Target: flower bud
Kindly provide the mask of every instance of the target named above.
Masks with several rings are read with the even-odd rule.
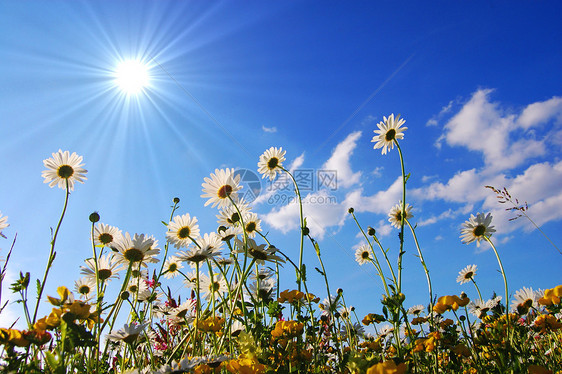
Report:
[[[99,222],[100,218],[100,215],[96,212],[94,212],[90,214],[89,217],[90,222],[94,223]]]
[[[352,214],[353,212],[354,214],[354,209],[355,208],[351,207],[348,209],[348,213]]]
[[[180,199],[177,197],[174,197],[173,201],[176,205],[177,204],[180,202]]]
[[[376,230],[374,228],[369,226],[367,232],[369,236],[374,236],[376,234]]]

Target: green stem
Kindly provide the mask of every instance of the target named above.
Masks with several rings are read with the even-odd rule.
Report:
[[[304,222],[303,209],[302,201],[300,191],[297,183],[292,174],[287,170],[282,167],[279,167],[289,175],[293,182],[295,188],[295,192],[298,199],[299,206],[300,222],[300,227],[301,231],[300,240],[299,263],[299,270],[300,270],[297,274],[297,280],[298,290],[301,291],[301,287],[302,279],[301,277],[302,273],[303,259],[304,237],[305,235],[304,230],[305,226]]]
[[[430,298],[430,310],[433,310],[433,299],[432,286],[430,278],[429,271],[424,260],[422,252],[420,248],[418,240],[414,229],[410,223],[406,218],[405,220],[409,227],[412,233],[418,253],[421,263],[424,269],[428,285],[428,289]]]
[[[473,278],[472,277],[470,278],[474,285],[476,289],[479,296],[481,302],[482,301],[483,303],[483,299],[480,292],[479,288]]]
[[[493,243],[490,239],[489,237],[484,235],[485,240],[490,244],[496,256],[501,272],[504,282],[505,290],[506,302],[505,300],[506,310],[506,315],[510,314],[509,313],[509,299],[508,288],[508,284],[504,269],[500,258],[496,248]],[[509,318],[507,321],[508,325],[509,323]]]
[[[55,231],[51,242],[51,246],[47,265],[42,282],[41,283],[37,298],[37,302],[35,308],[32,321],[32,326],[36,321],[39,306],[45,286],[46,280],[47,278],[56,254],[54,251],[56,241],[58,234],[60,228],[67,208],[70,192],[68,179],[65,179],[66,183],[66,193],[64,205],[63,210]]]
[[[404,252],[403,250],[404,238],[404,231],[406,212],[406,180],[404,163],[403,156],[401,149],[397,140],[393,139],[399,153],[402,175],[402,182],[403,186],[402,201],[401,224],[400,232],[399,236],[400,240],[400,248],[398,260],[398,288],[397,292],[401,293],[402,260]]]
[[[356,218],[353,211],[350,210],[353,218],[356,224],[369,245],[370,248],[373,255],[374,261],[372,261],[372,262],[376,269],[380,278],[382,280],[387,296],[390,296],[389,290],[387,285],[386,280],[382,271],[382,267],[381,267],[372,245],[368,237],[364,231]]]

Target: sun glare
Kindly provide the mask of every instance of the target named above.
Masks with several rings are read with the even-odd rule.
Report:
[[[149,82],[148,66],[140,61],[134,60],[127,60],[121,62],[117,67],[115,73],[115,81],[117,86],[128,95],[135,94],[142,92],[144,88],[148,86]]]

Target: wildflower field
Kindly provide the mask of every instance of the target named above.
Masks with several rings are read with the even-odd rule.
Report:
[[[159,245],[152,233],[129,233],[103,223],[103,212],[91,213],[91,254],[80,266],[82,277],[73,284],[60,285],[54,295],[46,294],[45,287],[56,256],[57,241],[72,191],[87,180],[82,156],[60,150],[44,161],[43,181],[64,191],[62,215],[54,228],[44,274],[37,280],[23,269],[11,286],[10,300],[17,300],[26,329],[0,325],[1,373],[412,373],[562,373],[562,285],[546,290],[523,289],[512,292],[501,261],[501,248],[496,248],[493,238],[495,231],[491,213],[474,212],[464,224],[458,239],[469,245],[487,242],[493,251],[505,287],[488,300],[482,297],[475,277],[477,265],[469,265],[460,271],[457,282],[474,284],[473,291],[456,295],[436,295],[408,201],[407,182],[409,178],[401,148],[406,129],[405,120],[392,114],[379,123],[372,140],[375,150],[381,149],[383,157],[399,157],[402,176],[402,199],[389,211],[388,220],[400,232],[397,241],[383,244],[374,228],[362,226],[352,207],[348,211],[366,243],[355,251],[356,261],[378,277],[384,291],[367,315],[358,315],[343,291],[331,282],[322,260],[322,249],[308,229],[298,184],[284,164],[286,151],[272,146],[260,156],[256,170],[271,181],[285,173],[293,182],[295,197],[300,207],[299,256],[292,259],[270,242],[250,204],[240,197],[241,184],[233,169],[218,169],[203,181],[201,198],[218,219],[217,228],[200,228],[197,218],[182,210],[180,199],[173,198],[169,218],[162,224],[166,242]],[[402,259],[406,251],[417,254],[427,285],[426,305],[406,306],[402,283],[405,272]],[[9,225],[8,217],[0,215],[0,236],[12,246],[3,252],[2,281],[9,267],[11,251],[17,251],[17,240],[1,233]],[[487,186],[522,219],[528,218],[525,208],[505,189]],[[307,282],[308,269],[314,269],[326,280],[324,289],[310,289]],[[294,280],[279,279],[280,267],[294,269]],[[310,264],[303,263],[304,251],[316,252],[318,262]],[[182,280],[184,287],[178,294],[172,292],[168,282]],[[53,307],[46,316],[38,312],[46,301]],[[6,295],[1,295],[0,312],[6,307]]]

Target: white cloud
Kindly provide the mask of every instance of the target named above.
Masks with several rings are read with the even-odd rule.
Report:
[[[470,150],[481,152],[487,169],[491,172],[503,171],[517,167],[530,158],[546,154],[544,141],[534,139],[533,133],[525,130],[532,126],[545,121],[557,113],[557,101],[552,104],[548,102],[532,104],[526,108],[521,116],[526,127],[524,130],[518,122],[518,115],[510,114],[503,110],[498,103],[494,103],[489,100],[489,96],[492,90],[482,89],[475,92],[472,97],[462,108],[459,112],[450,119],[444,127],[445,135],[436,142],[440,144],[443,139],[451,146],[463,146]]]
[[[303,214],[307,221],[307,225],[310,230],[311,236],[319,240],[323,240],[328,228],[335,226],[341,226],[344,222],[347,213],[347,209],[344,204],[339,204],[334,200],[334,196],[329,195],[328,190],[322,190],[306,195],[303,199]],[[290,203],[279,208],[275,208],[268,213],[261,216],[263,220],[276,229],[284,233],[300,228],[300,213],[299,206],[296,200],[292,200]]]
[[[562,161],[553,164],[546,162],[532,165],[522,173],[500,185],[493,185],[497,188],[506,187],[514,200],[519,199],[519,205],[528,204],[527,214],[537,225],[541,226],[548,222],[562,219],[562,192],[560,188],[562,184]],[[536,229],[524,216],[514,221],[508,219],[515,217],[517,213],[504,210],[513,206],[509,203],[499,204],[494,193],[490,193],[482,207],[491,211],[494,216],[494,222],[498,227],[498,231],[508,233],[522,228],[528,231]]]
[[[493,214],[495,226],[499,233],[506,234],[520,229],[533,230],[534,226],[523,216],[515,221],[508,221],[516,214],[505,210],[510,204],[499,204],[494,193],[483,186],[490,185],[499,188],[506,187],[514,197],[529,204],[528,214],[540,225],[550,221],[562,219],[562,162],[527,163],[532,157],[545,155],[548,150],[545,140],[554,145],[559,128],[547,129],[547,136],[541,139],[536,139],[535,128],[553,120],[557,124],[562,123],[562,98],[554,97],[546,101],[529,104],[519,112],[502,109],[501,105],[490,101],[489,97],[492,91],[484,89],[475,92],[470,99],[444,126],[444,133],[437,141],[436,146],[442,146],[445,142],[452,146],[461,146],[481,153],[484,161],[483,168],[459,171],[446,182],[435,181],[431,183],[429,178],[422,179],[423,186],[409,191],[409,195],[416,200],[446,201],[462,204],[461,210],[441,212],[420,221],[419,226],[427,225],[462,214],[476,213],[474,207]],[[520,169],[527,162],[526,168]]]
[[[446,106],[442,107],[442,108],[438,114],[434,116],[426,122],[426,126],[430,127],[433,126],[437,126],[442,117],[451,111],[454,102],[452,99]]]
[[[298,169],[303,165],[305,157],[305,153],[303,151],[303,153],[293,160],[293,161],[289,167],[289,169],[288,170],[292,172],[297,169]]]
[[[269,127],[263,126],[262,124],[262,129],[264,132],[271,133],[275,133],[277,132],[277,128],[275,126]]]
[[[375,228],[377,236],[378,237],[386,237],[390,235],[393,230],[393,228],[389,223],[388,221],[383,220],[379,220]]]
[[[533,103],[527,106],[522,112],[517,121],[520,126],[526,129],[542,124],[555,117],[558,123],[562,122],[562,97],[554,97],[546,101]]]
[[[482,204],[482,211],[491,212],[494,218],[494,224],[498,232],[506,234],[522,228],[526,230],[532,230],[535,228],[524,216],[512,222],[508,219],[515,217],[516,213],[504,210],[513,206],[508,203],[504,204],[499,203],[494,192],[483,187],[489,184],[497,188],[507,188],[512,197],[519,200],[520,205],[528,203],[528,209],[527,214],[540,226],[548,222],[562,219],[562,192],[560,188],[562,184],[562,161],[552,164],[548,162],[533,164],[521,173],[511,178],[501,174],[490,177],[477,172],[475,169],[459,172],[446,183],[436,182],[420,188],[412,190],[408,193],[416,200],[441,200],[463,204],[462,208],[455,210],[448,210],[420,221],[418,225],[422,226],[432,224],[444,219],[454,218],[460,215],[467,215],[474,212],[474,206]]]
[[[361,121],[361,125],[367,125],[375,121],[377,117],[372,115],[368,115]]]
[[[338,186],[348,188],[360,182],[361,172],[353,172],[350,163],[350,158],[357,145],[357,141],[361,136],[361,131],[357,131],[350,134],[341,142],[335,148],[330,158],[326,161],[322,167],[325,170],[337,170],[337,176]]]
[[[420,188],[412,189],[409,193],[417,199],[422,200],[434,200],[439,199],[451,202],[466,203],[472,203],[484,200],[490,192],[483,187],[486,185],[502,185],[504,182],[504,177],[496,175],[488,177],[484,176],[475,169],[471,169],[465,171],[457,172],[447,183],[435,182]]]
[[[367,212],[383,214],[387,214],[393,206],[397,204],[401,200],[402,194],[402,177],[400,176],[386,190],[379,191],[372,195],[368,196],[363,196],[363,189],[357,189],[348,193],[344,201],[344,205],[348,207],[353,207],[358,212]]]
[[[382,166],[378,166],[370,173],[377,178],[380,178],[382,176],[382,172],[384,169],[384,167]]]
[[[432,211],[425,216],[422,211],[416,214],[419,226],[430,225],[443,220],[455,220],[479,212],[491,212],[494,217],[493,223],[498,231],[495,236],[498,241],[509,240],[508,234],[520,229],[533,230],[534,226],[523,217],[509,222],[514,213],[505,210],[507,205],[498,203],[494,193],[484,186],[490,185],[500,188],[507,187],[512,195],[529,204],[528,214],[539,225],[562,219],[562,161],[534,163],[528,163],[531,158],[543,155],[548,151],[545,141],[552,145],[552,136],[561,129],[555,127],[547,130],[548,134],[542,138],[536,138],[536,128],[548,121],[561,121],[562,99],[556,97],[547,101],[530,104],[518,113],[502,109],[500,104],[489,101],[490,90],[478,90],[456,113],[452,111],[453,101],[441,109],[443,113],[450,113],[451,117],[445,125],[443,134],[437,143],[463,147],[480,153],[484,162],[482,167],[458,171],[447,180],[437,174],[421,178],[421,186],[407,190],[407,200],[415,206],[424,201],[442,201],[458,204],[443,211]],[[332,227],[341,227],[349,215],[347,209],[353,207],[357,213],[371,213],[385,216],[376,223],[377,233],[382,236],[390,234],[392,229],[386,220],[389,210],[402,199],[402,177],[398,177],[382,190],[371,193],[361,185],[363,174],[352,170],[350,160],[361,134],[359,130],[348,135],[334,150],[330,158],[324,163],[323,168],[338,170],[338,185],[349,189],[341,202],[332,204],[318,204],[315,199],[330,197],[327,191],[314,192],[305,197],[304,209],[312,234],[320,241]],[[299,229],[299,211],[296,203],[271,210],[262,218],[271,225],[283,232]],[[304,161],[304,153],[292,163],[300,167]],[[381,168],[377,168],[371,174],[380,175]]]

